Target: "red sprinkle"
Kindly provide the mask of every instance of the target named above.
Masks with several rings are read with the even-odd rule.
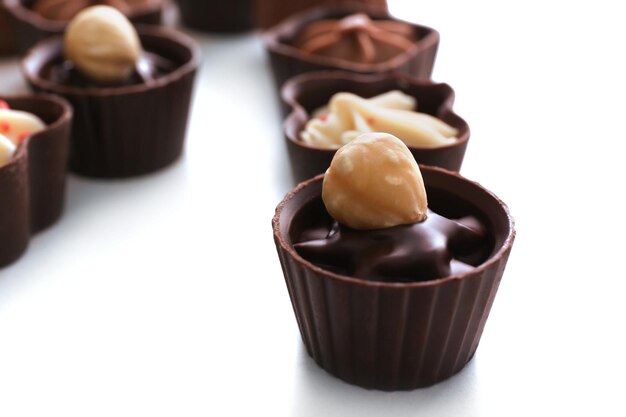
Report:
[[[28,132],[22,132],[18,137],[18,141],[21,142],[25,140],[31,134]]]
[[[0,131],[4,133],[8,133],[11,129],[11,126],[9,122],[5,121],[0,121]]]
[[[10,109],[10,107],[6,101],[2,100],[0,100],[0,109]]]
[[[371,125],[375,124],[376,120],[374,117],[368,117],[366,120],[369,125]]]
[[[327,120],[328,116],[328,114],[323,114],[319,115],[319,118],[320,120],[325,122]]]

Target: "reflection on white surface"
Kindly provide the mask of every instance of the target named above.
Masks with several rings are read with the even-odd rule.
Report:
[[[626,411],[620,397],[625,364],[623,253],[624,222],[622,128],[626,65],[620,53],[626,29],[612,2],[601,0],[592,4],[530,1],[518,6],[487,0],[473,2],[393,0],[395,13],[439,29],[441,42],[434,78],[448,83],[457,91],[456,110],[471,125],[472,133],[462,173],[493,190],[508,203],[517,222],[518,237],[476,356],[460,374],[429,389],[397,393],[369,391],[348,385],[323,372],[304,352],[272,240],[270,223],[275,207],[291,184],[275,91],[260,40],[252,35],[225,37],[192,34],[203,46],[203,63],[198,77],[185,155],[173,166],[154,175],[123,181],[101,181],[70,176],[65,214],[59,223],[35,237],[23,258],[0,272],[0,416],[186,416],[221,415],[326,416],[396,416],[623,415]],[[0,61],[0,94],[26,91],[14,59]]]

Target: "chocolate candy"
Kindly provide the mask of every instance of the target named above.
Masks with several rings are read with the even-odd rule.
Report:
[[[20,142],[10,160],[0,168],[0,268],[16,260],[25,250],[31,235],[49,226],[59,218],[63,209],[65,186],[65,176],[67,169],[68,148],[72,111],[69,103],[58,97],[47,95],[27,95],[29,96],[0,97],[0,107],[7,107],[31,115],[44,123],[44,128],[29,135]]]
[[[25,77],[34,90],[62,96],[72,103],[76,114],[73,127],[70,157],[70,169],[80,174],[97,177],[129,177],[153,172],[174,162],[181,154],[185,138],[189,108],[195,75],[199,62],[199,49],[193,40],[181,33],[161,27],[145,26],[138,29],[143,51],[142,55],[128,79],[115,83],[92,80],[83,74],[63,56],[63,39],[59,37],[51,38],[36,45],[22,60],[22,69]]]
[[[352,93],[342,92],[334,94],[327,108],[315,111],[312,119],[308,122],[300,136],[304,143],[316,147],[333,149],[347,143],[362,133],[378,131],[392,134],[402,140],[406,145],[421,148],[434,148],[452,144],[457,140],[458,130],[435,117],[416,111],[416,101],[414,97],[405,94],[398,90],[393,90],[366,100]]]
[[[302,134],[310,120],[323,115],[317,110],[328,103],[337,92],[348,92],[364,98],[372,98],[391,91],[398,90],[418,103],[419,111],[446,123],[457,131],[456,138],[450,144],[432,148],[409,146],[410,151],[420,164],[438,166],[451,170],[459,171],[470,135],[468,123],[452,111],[454,92],[449,85],[425,80],[419,80],[400,74],[358,75],[346,72],[330,72],[326,71],[303,74],[292,79],[283,87],[282,97],[285,104],[284,113],[290,112],[284,123],[284,132],[292,170],[296,182],[305,180],[326,171],[336,150],[331,147],[322,147],[303,141]],[[408,102],[401,105],[407,106]]]
[[[364,387],[382,390],[408,390],[431,385],[450,377],[461,370],[475,353],[497,292],[515,237],[513,220],[503,202],[480,185],[451,172],[427,166],[420,166],[431,211],[447,219],[441,224],[431,212],[422,227],[429,226],[427,222],[436,220],[435,233],[451,227],[453,234],[465,234],[464,227],[472,229],[468,242],[480,243],[483,230],[487,235],[486,256],[479,252],[473,255],[474,245],[466,249],[455,237],[448,246],[457,260],[471,266],[466,271],[463,265],[452,262],[450,274],[442,278],[416,281],[416,274],[407,275],[395,270],[391,263],[385,273],[391,282],[373,281],[333,271],[333,266],[321,267],[302,257],[294,246],[304,242],[324,239],[333,228],[333,221],[326,210],[321,197],[323,175],[302,183],[287,195],[277,208],[273,223],[274,237],[286,284],[303,342],[308,353],[320,367],[342,380]],[[404,230],[388,242],[411,242],[409,226],[397,226]],[[361,239],[361,232],[344,229],[339,231],[342,235],[356,233]],[[401,256],[401,262],[413,262],[410,256]],[[466,221],[471,218],[478,220],[482,227]],[[368,231],[364,233],[382,233],[385,240],[387,231]],[[420,265],[420,270],[426,270],[426,266]]]
[[[316,71],[341,70],[364,74],[384,73],[393,71],[400,72],[419,78],[427,79],[431,76],[439,40],[439,34],[431,28],[396,19],[381,9],[352,4],[339,4],[307,10],[281,23],[265,33],[265,45],[269,54],[276,83],[279,88],[289,78],[302,73]],[[402,27],[401,34],[387,30],[389,36],[379,36],[383,26]],[[337,29],[345,18],[351,19],[358,15],[357,23],[347,22],[348,30]],[[315,28],[312,34],[309,28]],[[326,32],[322,31],[331,28]]]
[[[407,52],[416,47],[417,36],[414,29],[408,24],[401,21],[387,20],[373,20],[364,13],[356,13],[340,19],[329,19],[312,22],[302,28],[293,41],[293,45],[303,52],[340,60],[345,60],[352,63],[369,64],[377,64],[386,62],[403,53]]]

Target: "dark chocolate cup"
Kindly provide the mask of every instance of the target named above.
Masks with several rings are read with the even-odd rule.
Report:
[[[13,34],[9,24],[8,16],[4,6],[0,1],[0,56],[10,55],[15,52],[13,37]]]
[[[311,8],[322,5],[353,4],[357,4],[372,8],[377,8],[387,12],[387,0],[256,0],[259,3],[257,12],[258,20],[260,27],[266,29],[271,27],[279,23],[290,16]]]
[[[284,130],[294,181],[300,182],[326,171],[336,151],[335,149],[321,149],[306,144],[300,140],[300,135],[313,111],[327,104],[333,95],[340,92],[349,92],[368,98],[394,90],[399,90],[417,99],[418,110],[436,117],[459,130],[458,139],[455,143],[435,148],[426,148],[408,147],[418,163],[440,167],[453,171],[459,171],[461,167],[470,136],[470,129],[466,121],[452,111],[455,95],[453,90],[448,84],[416,79],[399,73],[389,74],[359,75],[343,72],[329,71],[303,74],[295,77],[285,83],[281,92],[284,114],[290,112],[284,123]]]
[[[6,101],[12,109],[27,111],[40,117],[46,124],[46,128],[26,139],[19,147],[16,154],[10,163],[0,168],[0,237],[0,267],[5,266],[16,260],[25,250],[31,235],[49,226],[58,220],[63,210],[64,202],[69,140],[72,117],[71,105],[60,97],[36,95],[0,97],[0,100]]]
[[[62,34],[69,22],[56,21],[47,19],[33,12],[27,6],[30,2],[27,0],[0,0],[6,9],[9,22],[12,26],[16,47],[20,54],[25,54],[27,50],[38,42],[44,39],[54,35]],[[156,0],[153,5],[136,9],[127,17],[135,24],[161,24],[165,0]]]
[[[25,146],[20,146],[10,163],[0,167],[0,204],[0,247],[0,268],[11,263],[20,257],[26,249],[30,238],[29,219],[29,201],[27,152]]]
[[[299,256],[293,246],[293,239],[323,216],[328,216],[321,200],[322,175],[300,184],[286,196],[277,208],[272,222],[274,238],[285,279],[303,341],[310,356],[325,370],[344,381],[367,388],[383,390],[407,390],[433,385],[459,372],[474,355],[496,294],[515,236],[514,223],[505,204],[483,187],[456,174],[439,168],[421,166],[421,170],[428,193],[430,208],[452,218],[468,213],[477,216],[484,222],[495,239],[495,247],[488,260],[468,273],[425,282],[399,283],[374,282],[336,274],[318,267]]]
[[[150,173],[169,165],[179,158],[183,148],[195,75],[199,64],[199,49],[191,38],[181,33],[157,26],[144,26],[137,29],[145,49],[179,63],[178,69],[149,83],[123,87],[97,88],[83,88],[57,84],[41,77],[42,70],[47,64],[61,55],[63,46],[62,39],[57,37],[43,41],[30,50],[22,61],[22,72],[33,90],[56,94],[66,98],[74,107],[74,120],[70,152],[70,170],[82,175],[105,178],[122,178]]]
[[[367,64],[353,63],[338,59],[320,56],[304,52],[291,44],[297,35],[306,25],[319,20],[328,19],[340,19],[355,13],[364,13],[374,20],[389,19],[399,21],[388,13],[377,8],[367,7],[363,5],[345,4],[311,9],[295,15],[276,26],[264,34],[264,43],[269,56],[277,88],[281,87],[284,82],[293,76],[312,71],[339,70],[360,74],[384,73],[393,71],[405,73],[419,79],[429,79],[432,72],[439,43],[439,34],[434,29],[408,22],[403,22],[413,27],[419,39],[414,48],[388,61],[378,64]]]
[[[193,29],[207,32],[224,33],[231,33],[252,30],[255,26],[254,12],[255,0],[240,0],[218,1],[196,0],[175,0],[179,8],[181,18],[183,25]]]

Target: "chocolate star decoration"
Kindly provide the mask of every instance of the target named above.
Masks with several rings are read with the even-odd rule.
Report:
[[[373,281],[394,282],[410,282],[431,280],[467,272],[487,259],[492,249],[493,245],[485,227],[479,220],[471,216],[456,220],[448,219],[429,210],[426,221],[414,224],[374,230],[356,230],[334,223],[326,237],[297,243],[293,246],[302,257],[323,268],[336,273]]]
[[[348,16],[340,20],[323,20],[309,24],[298,35],[294,41],[294,45],[303,51],[312,54],[342,59],[363,64],[375,64],[387,61],[415,47],[417,39],[412,27],[404,22],[389,20],[373,20],[363,13]]]

